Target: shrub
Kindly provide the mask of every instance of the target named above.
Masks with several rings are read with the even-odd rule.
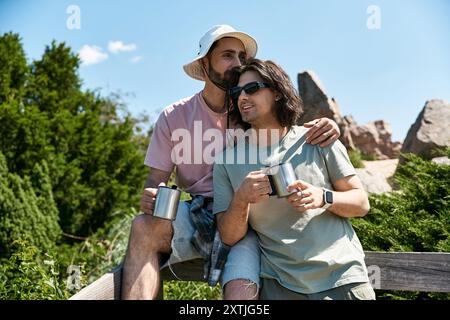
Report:
[[[407,161],[398,167],[394,180],[400,189],[389,194],[374,195],[370,196],[371,209],[368,215],[363,219],[353,219],[352,223],[365,250],[378,251],[443,252],[450,252],[450,166],[437,164],[414,155],[404,155]],[[382,297],[415,299],[419,298],[444,298],[448,299],[450,295],[443,294],[415,293],[390,293]],[[450,157],[450,148],[445,151],[446,155]]]
[[[67,284],[61,276],[58,263],[50,253],[40,254],[38,248],[29,244],[29,240],[16,240],[13,242],[14,252],[9,259],[0,259],[0,299],[17,300],[52,300],[67,299],[69,295],[65,289]]]
[[[364,165],[362,161],[362,156],[361,152],[357,149],[355,150],[349,150],[348,153],[350,160],[352,164],[355,168],[364,168]]]
[[[423,251],[430,252],[437,251],[446,252],[450,251],[450,165],[440,165],[411,154],[404,156],[408,161],[397,169],[394,179],[400,190],[390,193],[370,196],[371,209],[368,215],[363,219],[354,219],[353,223],[358,232],[365,249],[387,251]]]
[[[0,151],[0,256],[5,256],[13,253],[11,245],[14,241],[26,238],[30,245],[35,246],[44,251],[49,250],[53,250],[61,234],[61,230],[58,224],[58,212],[53,198],[51,185],[48,175],[48,170],[45,160],[40,164],[35,164],[35,169],[32,176],[26,176],[22,178],[15,174],[9,172],[3,155]]]

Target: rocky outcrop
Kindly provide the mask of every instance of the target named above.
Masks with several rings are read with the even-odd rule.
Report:
[[[390,159],[398,157],[401,147],[401,142],[392,142],[391,138],[392,134],[389,124],[383,120],[379,120],[360,126],[354,124],[349,127],[350,134],[354,145],[364,153],[368,155],[372,155],[381,160]]]
[[[320,117],[327,117],[334,120],[339,126],[341,133],[340,141],[349,149],[360,149],[364,154],[373,155],[380,160],[394,158],[398,156],[401,146],[401,142],[392,142],[391,137],[391,131],[389,125],[382,120],[372,122],[362,126],[358,125],[352,116],[342,116],[337,101],[333,98],[328,97],[320,80],[316,74],[312,71],[306,71],[298,74],[299,92],[304,104],[304,113],[299,123],[304,123]]]
[[[312,71],[306,71],[298,75],[299,92],[304,104],[304,112],[301,119],[303,123],[322,117],[327,117],[336,121],[336,122],[341,121],[341,117],[339,107],[334,98],[329,98],[326,94],[324,88],[316,74]]]
[[[430,159],[437,155],[432,153],[437,149],[443,149],[450,146],[450,104],[442,100],[431,100],[426,102],[425,106],[417,118],[414,124],[409,129],[401,150],[402,153],[414,153],[426,159]]]
[[[373,193],[378,194],[393,191],[387,180],[383,175],[377,172],[370,171],[366,169],[356,169],[357,174],[361,181],[365,191],[368,193]]]
[[[369,193],[374,193],[378,194],[392,191],[392,187],[389,182],[390,178],[393,176],[396,169],[398,163],[398,159],[387,159],[389,160],[369,161],[363,161],[365,168],[363,169],[356,169],[357,174],[359,177],[366,192]]]
[[[442,157],[437,157],[432,159],[431,161],[437,164],[442,165],[450,165],[450,159],[448,157],[444,156]]]

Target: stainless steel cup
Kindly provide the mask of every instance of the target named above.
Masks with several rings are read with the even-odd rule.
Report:
[[[171,187],[163,186],[159,186],[156,197],[155,207],[153,212],[153,216],[164,219],[171,220],[175,220],[177,213],[179,201],[180,201],[181,191],[177,189],[177,185]]]
[[[294,182],[297,178],[296,177],[295,172],[290,162],[280,163],[282,164],[275,165],[267,169],[267,174],[268,174],[272,189],[276,192],[276,195],[280,198],[288,196],[298,191],[295,189],[290,192],[287,191],[287,186]]]

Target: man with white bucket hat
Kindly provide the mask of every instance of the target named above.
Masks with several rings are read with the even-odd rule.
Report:
[[[199,232],[198,225],[204,222],[192,218],[200,212],[212,215],[213,177],[213,163],[204,159],[204,153],[211,144],[211,140],[205,139],[205,132],[215,132],[221,148],[225,147],[226,130],[237,125],[228,121],[228,89],[231,85],[227,77],[228,72],[250,58],[256,57],[257,43],[253,37],[228,25],[217,25],[208,30],[200,40],[197,56],[189,63],[183,66],[184,71],[192,78],[205,82],[204,89],[190,97],[181,100],[170,105],[162,111],[156,123],[144,163],[150,168],[141,199],[141,209],[143,213],[133,220],[128,247],[123,269],[122,299],[155,299],[159,289],[159,269],[169,265],[198,258],[204,258],[207,266],[213,264],[204,249],[216,248],[218,231],[214,235],[214,243],[203,247],[202,241],[197,241]],[[260,262],[258,241],[254,233],[250,230],[246,237],[229,249],[221,266],[209,273],[205,266],[205,276],[210,284],[220,279],[223,289],[224,299],[258,299]],[[180,201],[175,222],[152,216],[158,186],[167,183],[175,168],[178,187],[192,195],[192,202]],[[327,145],[335,141],[339,136],[339,130],[336,124],[331,120],[325,118],[307,124],[310,128],[309,137],[311,142]],[[179,147],[180,133],[183,143],[187,143],[188,149],[184,149],[182,155],[173,152]],[[215,221],[211,225],[215,230]],[[219,243],[223,248],[228,246]],[[211,260],[215,259],[211,253]]]

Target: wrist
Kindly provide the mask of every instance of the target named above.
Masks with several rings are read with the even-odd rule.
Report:
[[[232,208],[239,209],[245,209],[248,207],[248,203],[243,199],[240,197],[240,193],[238,192],[236,192],[235,196],[233,199],[231,204]]]
[[[322,204],[321,208],[326,209],[328,209],[334,202],[334,196],[333,191],[330,190],[325,188],[322,188],[323,191]]]

